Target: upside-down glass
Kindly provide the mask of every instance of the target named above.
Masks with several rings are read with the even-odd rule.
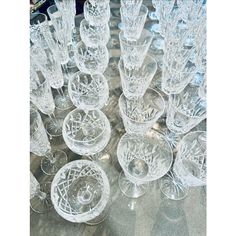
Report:
[[[30,206],[32,210],[38,213],[45,213],[51,209],[53,205],[52,206],[50,195],[50,189],[51,185],[49,182],[43,183],[40,185],[39,183],[32,173],[31,171],[30,174]]]
[[[93,162],[85,160],[77,160],[71,162],[67,164],[58,171],[53,180],[51,188],[51,196],[52,202],[57,213],[62,217],[67,220],[71,222],[78,223],[84,223],[88,224],[93,225],[97,224],[103,221],[108,211],[108,205],[110,193],[110,187],[108,179],[105,173],[99,165]]]
[[[173,168],[174,169],[161,179],[160,186],[161,191],[169,198],[175,200],[179,200],[186,197],[188,191],[188,187],[195,186],[202,186],[206,185],[206,131],[195,131],[189,133],[183,137],[179,144],[176,159]]]
[[[120,32],[119,35],[120,44],[122,57],[123,58],[125,67],[130,69],[135,68],[140,68],[143,62],[153,38],[153,34],[148,31],[149,30],[143,29],[142,33],[140,37],[137,41],[130,41],[126,39],[123,31]]]
[[[109,3],[105,4],[94,4],[96,5],[91,4],[88,0],[84,2],[84,16],[87,21],[92,25],[103,25],[108,23],[110,16],[110,8]]]
[[[122,29],[124,32],[124,37],[128,40],[134,41],[138,39],[140,36],[142,32],[146,19],[148,12],[148,8],[144,5],[142,5],[140,9],[139,14],[134,19],[133,15],[127,15],[126,13],[126,9],[121,7],[120,10],[121,13]]]
[[[164,112],[165,108],[165,103],[163,98],[160,93],[153,89],[148,88],[145,93],[143,97],[137,100],[130,100],[126,98],[122,93],[119,99],[119,108],[121,117],[122,117],[126,132],[130,134],[144,135],[155,123],[161,116]]]
[[[30,151],[36,155],[39,156],[44,156],[41,160],[41,168],[45,174],[50,175],[52,175],[56,173],[62,166],[66,164],[67,160],[67,156],[63,151],[59,150],[52,150],[44,127],[43,122],[40,115],[36,110],[32,109],[30,109]]]
[[[109,121],[106,116],[102,111],[98,110],[93,110],[87,111],[76,109],[68,114],[64,120],[63,127],[63,137],[67,146],[75,153],[81,155],[92,155],[97,153],[103,150],[108,143],[110,138],[111,133],[111,129]]]
[[[198,86],[192,86],[188,85],[181,93],[177,94],[171,94],[169,97],[166,122],[168,129],[177,134],[183,134],[188,132],[203,120],[206,118],[206,100],[201,98],[198,94]]]
[[[137,69],[129,69],[125,67],[123,58],[121,56],[118,66],[120,74],[122,87],[125,97],[131,100],[136,100],[142,97],[146,91],[157,69],[157,64],[156,60],[148,55],[145,58],[143,63],[141,67]]]
[[[84,19],[83,19],[80,24],[80,35],[82,40],[85,44],[85,45],[93,47],[94,46],[100,45],[104,45],[104,46],[108,43],[110,36],[110,31],[108,23],[106,23],[103,25],[92,25],[87,21]]]
[[[158,179],[165,175],[171,167],[173,159],[173,154],[170,146],[168,142],[164,137],[164,136],[154,131],[150,131],[144,136],[131,135],[126,133],[121,138],[118,145],[117,150],[117,154],[118,160],[123,170],[120,175],[119,180],[119,185],[121,190],[125,195],[129,197],[136,198],[142,196],[146,191],[148,187],[148,183]]]
[[[103,74],[106,69],[107,66],[109,61],[109,53],[106,47],[107,46],[102,46],[102,45],[94,47],[90,47],[86,46],[82,41],[77,44],[77,45],[75,49],[75,61],[80,71],[89,74],[95,74],[99,73]]]
[[[104,106],[107,101],[109,97],[109,89],[108,85],[107,80],[102,74],[93,74],[93,75],[82,73],[84,72],[76,72],[72,77],[69,82],[68,89],[71,100],[76,107],[83,110],[89,110],[100,109]]]

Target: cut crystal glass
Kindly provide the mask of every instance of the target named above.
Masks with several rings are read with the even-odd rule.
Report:
[[[122,25],[122,29],[124,33],[124,37],[129,40],[133,41],[137,40],[140,36],[142,32],[146,19],[148,12],[148,8],[144,5],[142,5],[140,9],[139,13],[135,19],[133,16],[134,15],[127,15],[126,8],[120,8]]]
[[[68,114],[65,119],[63,125],[63,137],[67,146],[75,153],[81,155],[92,155],[97,153],[103,150],[108,143],[110,138],[111,133],[111,129],[109,121],[106,116],[102,111],[98,110],[93,110],[87,111],[76,109]]]
[[[105,45],[108,43],[110,36],[110,31],[108,23],[107,23],[103,25],[90,25],[90,23],[84,19],[83,19],[80,24],[80,35],[82,40],[85,44],[85,45],[93,47],[94,45],[95,47],[98,45]]]
[[[203,120],[206,118],[206,100],[199,97],[198,92],[198,86],[192,86],[188,85],[181,93],[177,94],[171,94],[169,97],[166,122],[168,129],[177,134],[183,134],[188,132]]]
[[[206,170],[207,166],[206,161],[206,131],[195,131],[189,133],[183,137],[178,146],[178,150],[173,168],[173,170],[161,179],[161,183],[160,187],[162,192],[169,198],[175,200],[179,200],[187,196],[188,187],[195,186],[206,186]]]
[[[156,60],[151,57],[147,55],[144,60],[142,66],[139,68],[129,69],[125,67],[123,58],[121,56],[118,66],[120,74],[122,87],[125,97],[131,100],[136,100],[142,97],[146,91],[157,69],[157,64]]]
[[[110,16],[110,7],[108,3],[106,4],[96,4],[94,5],[87,0],[84,4],[84,16],[87,21],[92,25],[103,25],[108,23]]]
[[[47,182],[40,185],[39,183],[32,173],[31,171],[30,174],[30,206],[32,210],[38,213],[45,213],[49,211],[52,207],[53,206],[51,200],[50,195],[50,191],[51,183]]]
[[[103,74],[106,69],[107,66],[109,61],[109,55],[108,51],[106,47],[101,45],[99,46],[94,47],[90,47],[86,46],[82,41],[77,44],[75,51],[75,61],[80,71],[89,74],[95,74],[99,73]]]
[[[84,110],[88,110],[101,109],[105,104],[108,100],[109,96],[109,89],[108,85],[107,80],[102,74],[92,74],[94,75],[87,74],[80,72],[75,73],[69,82],[69,94],[72,101],[75,106],[80,109]]]
[[[173,154],[170,146],[168,142],[164,137],[164,136],[154,131],[150,131],[144,136],[130,135],[126,133],[121,138],[117,148],[117,154],[118,160],[124,172],[124,175],[120,175],[119,184],[121,190],[126,196],[135,198],[140,196],[144,194],[147,187],[147,183],[158,179],[165,175],[171,167],[173,159]]]
[[[120,114],[123,120],[126,132],[132,134],[137,134],[141,135],[146,133],[155,123],[161,116],[164,112],[165,108],[165,103],[163,98],[160,93],[153,89],[148,88],[146,92],[143,97],[137,100],[130,100],[126,98],[122,93],[119,99],[119,104]]]
[[[57,150],[52,150],[45,129],[40,115],[36,110],[32,109],[30,111],[30,151],[36,155],[39,156],[44,156],[41,160],[41,168],[45,174],[50,175],[52,175],[56,173],[67,161],[67,156],[63,151]]]
[[[62,167],[55,176],[52,183],[51,190],[51,196],[53,205],[58,214],[65,219],[71,222],[78,223],[97,224],[104,220],[106,212],[106,207],[108,203],[110,194],[110,187],[108,179],[105,173],[98,164],[90,161],[84,160],[77,160],[69,163]]]
[[[136,68],[140,68],[143,62],[153,38],[153,34],[148,31],[149,30],[143,29],[142,33],[140,37],[137,41],[130,41],[126,39],[123,31],[120,32],[119,35],[121,51],[121,54],[124,61],[125,67],[131,69]]]

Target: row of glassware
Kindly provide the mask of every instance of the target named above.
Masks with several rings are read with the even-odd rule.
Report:
[[[176,134],[184,134],[188,132],[205,118],[206,108],[204,92],[197,79],[192,76],[196,73],[196,63],[188,64],[190,56],[200,54],[201,63],[205,60],[204,53],[197,51],[199,43],[196,33],[192,28],[201,28],[203,14],[194,19],[194,24],[187,24],[190,20],[177,13],[171,13],[176,6],[173,5],[169,15],[163,4],[161,9],[166,17],[164,61],[163,65],[162,90],[169,94],[168,109],[160,92],[148,87],[157,69],[157,61],[147,54],[154,35],[147,30],[143,29],[148,12],[142,1],[134,0],[122,1],[121,2],[121,20],[122,30],[119,35],[121,47],[121,58],[118,65],[120,73],[123,92],[119,99],[119,109],[127,133],[120,140],[117,151],[118,160],[124,172],[120,173],[119,184],[120,188],[124,194],[130,197],[141,197],[147,190],[148,182],[161,178],[170,170],[173,160],[173,153],[169,144],[164,136],[151,130],[151,128],[167,109],[167,128]],[[109,141],[111,131],[110,124],[105,114],[100,110],[107,102],[109,95],[109,90],[106,79],[103,74],[108,64],[109,54],[105,45],[109,38],[109,32],[108,21],[110,16],[109,1],[89,1],[84,4],[84,15],[86,19],[80,23],[80,33],[82,41],[75,46],[75,62],[80,71],[73,75],[68,82],[68,95],[61,89],[64,83],[60,65],[67,72],[64,56],[60,56],[55,49],[63,44],[60,38],[67,38],[68,28],[64,22],[68,22],[68,17],[56,9],[55,21],[49,13],[55,31],[55,36],[51,37],[44,14],[33,17],[31,31],[33,44],[31,54],[31,101],[42,113],[47,114],[52,118],[44,124],[50,135],[58,135],[62,133],[66,144],[74,152],[81,155],[93,155],[103,150]],[[31,113],[31,151],[37,155],[47,157],[42,159],[41,166],[45,174],[55,174],[51,189],[51,197],[55,210],[64,218],[73,222],[83,222],[98,223],[104,218],[109,197],[109,183],[103,170],[94,162],[80,160],[66,164],[67,160],[66,154],[59,150],[51,150],[49,142],[39,113],[32,108]],[[183,147],[178,147],[177,157],[174,163],[174,168],[161,181],[161,189],[169,198],[180,199],[186,196],[188,186],[199,186],[205,184],[206,163],[205,132],[194,132],[188,134],[181,140]],[[64,110],[71,106],[70,99],[77,108],[69,113],[64,120],[53,117],[56,102]],[[54,103],[50,86],[58,90],[58,97]],[[166,77],[171,85],[172,89],[164,89]],[[63,52],[67,52],[68,38],[63,47]],[[175,69],[169,72],[171,79],[166,74],[173,64]],[[39,196],[36,190],[32,198]],[[190,7],[184,7],[185,11],[189,11]],[[45,21],[34,20],[39,17]],[[184,45],[190,41],[193,45]],[[184,66],[192,68],[186,71]],[[61,30],[56,30],[58,24]],[[61,5],[66,1],[60,0]]]

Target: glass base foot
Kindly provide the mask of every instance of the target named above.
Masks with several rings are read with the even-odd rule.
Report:
[[[43,199],[39,199],[41,198],[37,195],[36,195],[31,199],[30,200],[30,206],[33,211],[39,213],[45,213],[49,211],[53,206],[51,200],[50,194],[51,184],[50,182],[46,182],[41,184],[40,185],[40,190],[45,193],[46,193],[46,197]]]
[[[142,196],[147,192],[149,185],[148,183],[140,185],[135,184],[128,180],[124,174],[124,172],[122,171],[119,176],[118,183],[119,181],[119,186],[123,194],[128,197],[133,198],[137,198]]]
[[[60,136],[62,135],[62,131],[63,119],[51,118],[53,119],[49,119],[44,123],[45,127],[46,130],[49,136],[55,137]]]
[[[48,175],[53,175],[57,173],[59,169],[67,163],[67,157],[66,153],[60,150],[52,150],[53,158],[54,156],[54,160],[52,163],[48,158],[44,157],[41,160],[41,168],[44,173]]]
[[[163,177],[160,181],[160,189],[163,194],[168,198],[172,200],[180,200],[186,197],[188,192],[188,186],[185,185],[176,175],[173,171],[171,171]]]
[[[72,107],[73,105],[72,101],[71,101],[69,96],[68,93],[63,94],[65,95],[56,95],[54,99],[55,105],[57,109],[62,110],[66,110]]]

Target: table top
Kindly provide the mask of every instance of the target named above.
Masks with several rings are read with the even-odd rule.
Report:
[[[125,132],[123,124],[119,115],[118,98],[122,92],[117,65],[119,59],[120,53],[118,37],[118,30],[117,26],[120,20],[116,8],[119,9],[119,5],[111,1],[111,10],[112,16],[110,20],[111,39],[108,45],[110,53],[110,60],[108,68],[104,74],[108,79],[110,91],[109,103],[102,110],[107,116],[111,124],[112,129],[111,138],[107,146],[99,155],[99,163],[105,171],[109,179],[111,188],[111,204],[108,215],[102,223],[94,226],[90,226],[85,224],[78,224],[69,222],[60,217],[53,208],[48,213],[40,214],[34,212],[30,209],[30,232],[32,236],[79,236],[160,236],[202,236],[206,235],[206,187],[200,187],[191,188],[186,198],[180,201],[169,200],[161,193],[158,180],[151,183],[148,192],[140,198],[136,199],[127,198],[120,190],[118,184],[118,178],[121,168],[118,162],[116,154],[116,150],[119,139]],[[47,176],[40,170],[40,162],[41,158],[31,154],[30,169],[39,182],[52,180],[53,176]],[[85,158],[74,153],[67,148],[62,137],[57,137],[50,140],[52,147],[61,149],[67,153],[69,161]],[[154,126],[153,129],[163,133],[165,129],[165,113]],[[161,72],[159,68],[150,86],[159,89]],[[153,51],[151,46],[149,53],[154,54],[161,64],[162,53]],[[206,122],[203,121],[194,130],[206,130]],[[77,27],[82,17],[77,16]],[[145,27],[149,27],[152,22],[148,21]],[[150,8],[150,1],[144,1],[144,5],[148,2]]]

